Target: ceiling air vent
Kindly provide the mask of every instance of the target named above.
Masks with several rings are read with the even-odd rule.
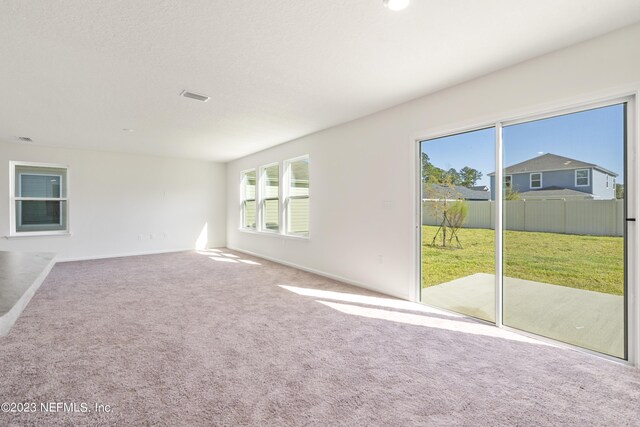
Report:
[[[23,136],[20,136],[16,137],[19,141],[24,142],[32,142],[32,139],[28,137]]]
[[[184,97],[189,98],[203,102],[207,102],[210,98],[209,96],[202,95],[183,90],[180,94],[180,96]]]

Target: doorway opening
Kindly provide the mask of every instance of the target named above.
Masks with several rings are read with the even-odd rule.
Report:
[[[628,247],[636,242],[629,233],[629,219],[634,219],[635,190],[628,166],[632,145],[627,144],[630,99],[531,119],[497,123],[470,131],[420,140],[421,267],[420,302],[480,319],[487,322],[547,338],[624,360],[629,359],[628,284],[629,279]]]

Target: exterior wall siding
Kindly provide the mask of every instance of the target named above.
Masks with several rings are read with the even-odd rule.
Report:
[[[295,209],[291,209],[292,214],[289,220],[289,232],[294,233],[305,233],[309,232],[309,199],[294,199],[289,202],[295,205]]]
[[[589,186],[575,187],[575,169],[562,171],[552,171],[542,172],[542,188],[555,187],[565,188],[577,191],[593,194],[599,199],[615,199],[615,187],[613,184],[613,177],[609,176],[609,188],[606,187],[606,178],[607,174],[597,170],[589,169]],[[530,187],[530,172],[525,173],[512,174],[512,181],[513,189],[519,193],[535,190]],[[491,200],[495,200],[495,176],[490,176]]]
[[[615,186],[613,183],[613,177],[609,176],[609,188],[607,188],[607,175],[603,172],[596,170],[592,170],[591,178],[592,194],[598,199],[615,199]]]
[[[496,195],[495,188],[495,176],[493,175],[491,176],[490,177],[490,194],[491,200],[495,200],[495,193]]]

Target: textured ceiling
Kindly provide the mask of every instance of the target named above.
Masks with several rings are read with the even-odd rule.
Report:
[[[640,21],[640,0],[414,0],[406,11],[392,12],[382,6],[382,0],[98,0],[3,0],[0,4],[0,140],[15,141],[15,136],[30,136],[36,144],[227,161],[389,107],[445,87]],[[177,96],[183,89],[212,96],[206,104]]]

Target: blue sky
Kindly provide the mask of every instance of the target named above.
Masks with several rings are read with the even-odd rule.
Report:
[[[510,126],[503,128],[504,164],[508,166],[546,153],[550,153],[596,164],[619,174],[616,182],[623,183],[624,105],[615,105],[607,107]],[[466,166],[480,170],[484,176],[478,184],[489,184],[488,174],[495,171],[495,135],[494,128],[482,130],[430,140],[422,143],[422,151],[427,153],[434,165],[446,170],[453,167],[458,170]]]

